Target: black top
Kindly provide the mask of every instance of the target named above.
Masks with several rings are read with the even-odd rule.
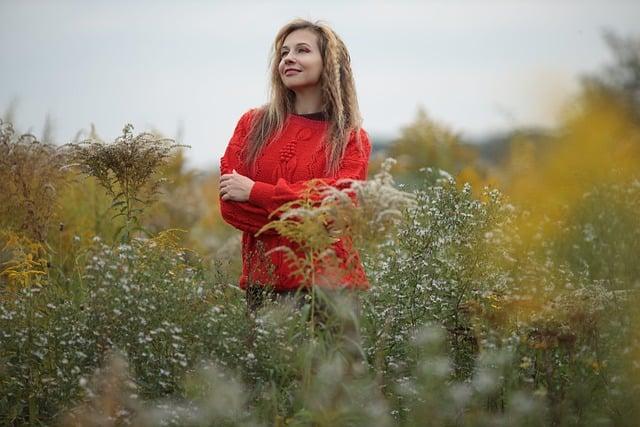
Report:
[[[301,114],[297,114],[293,113],[293,114],[313,120],[321,121],[325,121],[327,120],[326,116],[324,112],[314,112],[316,113]]]

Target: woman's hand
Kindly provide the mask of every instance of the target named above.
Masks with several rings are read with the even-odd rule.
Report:
[[[249,200],[249,196],[254,183],[254,181],[249,178],[238,173],[237,173],[234,168],[231,174],[223,174],[220,178],[220,191],[221,199],[225,201],[232,200],[230,201],[244,202]]]

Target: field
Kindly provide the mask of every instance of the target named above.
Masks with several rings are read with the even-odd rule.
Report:
[[[385,153],[397,160],[372,159],[370,180],[352,184],[352,195],[329,187],[322,205],[306,203],[302,217],[311,223],[340,217],[328,227],[306,227],[304,220],[280,229],[307,243],[303,261],[314,267],[324,262],[329,233],[348,234],[359,248],[372,288],[359,294],[316,290],[299,310],[289,303],[269,302],[253,316],[247,314],[243,292],[237,288],[239,235],[219,218],[215,175],[199,176],[183,167],[183,155],[174,141],[126,127],[118,140],[108,143],[91,138],[60,147],[37,142],[35,136],[15,134],[9,122],[2,123],[0,167],[0,421],[2,425],[199,425],[526,426],[635,426],[640,415],[640,117],[638,104],[610,88],[589,86],[551,134],[513,133],[499,162],[481,163],[480,155],[422,112]],[[314,268],[300,270],[304,280],[315,283]]]

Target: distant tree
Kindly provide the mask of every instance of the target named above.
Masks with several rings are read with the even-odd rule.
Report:
[[[606,31],[603,36],[613,56],[613,62],[609,64],[600,72],[583,76],[581,80],[586,91],[595,94],[601,94],[612,96],[622,101],[633,110],[636,118],[640,120],[640,37],[622,37],[611,31]]]
[[[419,169],[429,167],[442,169],[456,176],[465,169],[465,175],[472,176],[469,172],[469,168],[475,168],[478,153],[474,148],[461,142],[460,135],[449,127],[435,120],[429,116],[423,107],[419,107],[414,121],[403,128],[399,137],[390,143],[385,155],[396,159],[397,163],[394,172],[401,183],[411,184],[420,174]]]

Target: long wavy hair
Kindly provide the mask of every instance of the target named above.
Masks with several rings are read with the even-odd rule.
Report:
[[[255,172],[256,159],[270,140],[279,136],[283,129],[287,115],[295,112],[295,93],[284,85],[278,70],[281,48],[286,37],[295,30],[307,29],[316,33],[323,66],[320,81],[322,96],[322,110],[325,114],[329,124],[325,138],[325,142],[328,146],[326,162],[326,172],[331,176],[335,176],[343,157],[350,134],[354,132],[360,147],[360,131],[362,120],[359,109],[349,53],[343,41],[330,27],[321,21],[312,22],[302,19],[294,19],[281,28],[276,35],[270,57],[270,77],[269,102],[256,110],[247,136],[248,140],[244,153],[245,163]]]

